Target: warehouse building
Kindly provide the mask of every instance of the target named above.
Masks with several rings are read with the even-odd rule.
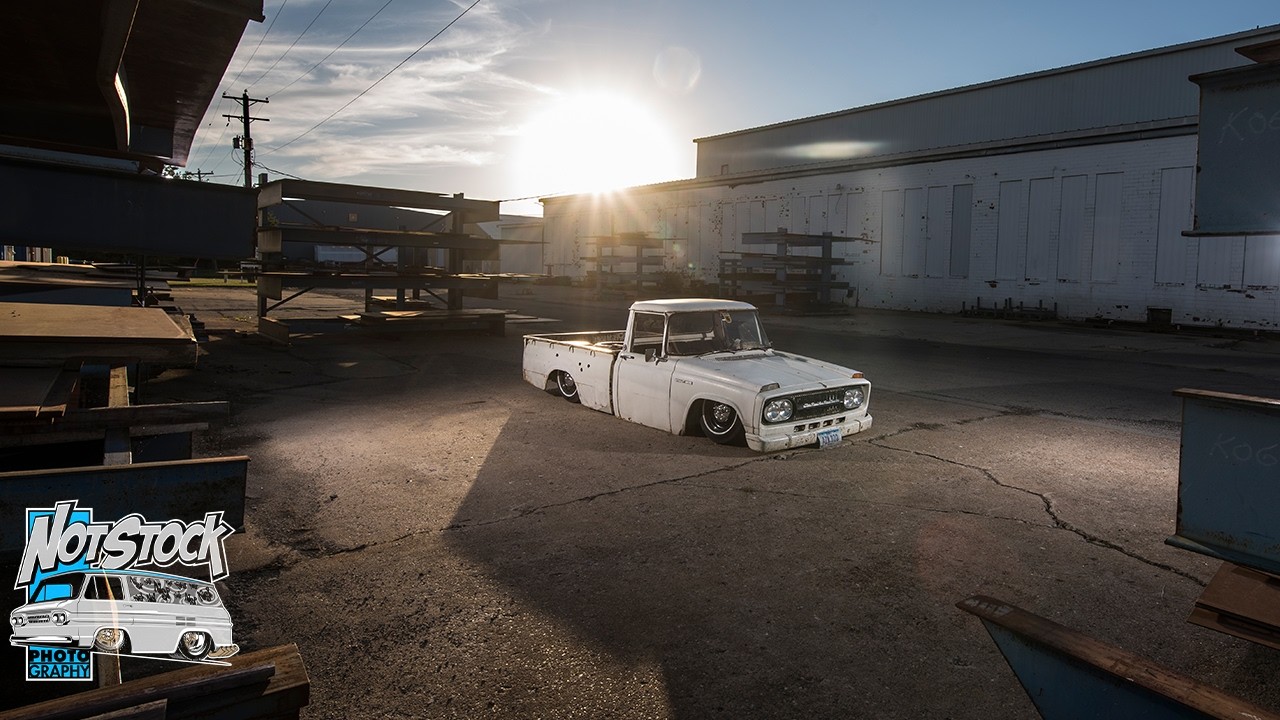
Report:
[[[716,283],[727,253],[742,252],[747,234],[831,235],[837,288],[831,300],[864,307],[956,313],[976,305],[1051,308],[1061,317],[1274,329],[1280,321],[1280,235],[1199,237],[1185,234],[1193,228],[1200,88],[1188,77],[1253,63],[1236,49],[1280,40],[1280,25],[1245,32],[695,140],[698,160],[694,179],[637,187],[611,195],[577,195],[544,199],[544,264],[552,274],[578,277],[618,268],[601,246],[628,235],[661,239],[661,271]],[[1272,108],[1250,108],[1240,119],[1269,131],[1280,102]],[[795,249],[794,254],[817,254],[818,248]]]

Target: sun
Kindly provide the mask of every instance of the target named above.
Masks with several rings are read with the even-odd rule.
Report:
[[[679,143],[671,137],[670,129],[646,106],[619,95],[608,93],[557,97],[552,105],[542,110],[521,128],[514,170],[519,186],[531,193],[547,195],[573,193],[603,192],[631,186],[678,179],[682,176]]]

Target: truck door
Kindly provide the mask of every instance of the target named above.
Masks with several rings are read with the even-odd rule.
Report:
[[[671,432],[670,404],[671,382],[676,362],[666,358],[664,353],[666,317],[659,313],[635,312],[627,345],[619,354],[614,366],[615,383],[614,400],[617,415],[630,421]],[[653,350],[654,360],[646,361],[646,350]]]

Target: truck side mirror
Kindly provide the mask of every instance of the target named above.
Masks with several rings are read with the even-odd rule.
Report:
[[[645,353],[645,359],[646,363],[655,361],[657,356],[657,350],[654,348],[646,348]]]

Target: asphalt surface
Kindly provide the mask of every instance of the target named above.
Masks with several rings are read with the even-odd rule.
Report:
[[[1279,653],[1184,622],[1218,562],[1163,544],[1175,527],[1180,386],[1277,395],[1279,345],[1273,338],[1025,323],[863,310],[836,317],[766,317],[774,346],[856,367],[871,379],[874,427],[835,448],[766,455],[651,430],[562,401],[521,382],[521,333],[620,328],[627,305],[569,288],[506,286],[497,305],[556,322],[511,324],[504,338],[471,333],[383,335],[343,331],[296,337],[287,348],[247,335],[254,309],[251,289],[175,288],[177,301],[208,324],[212,335],[197,370],[167,373],[143,387],[146,401],[230,399],[234,421],[205,433],[199,453],[251,455],[247,532],[228,541],[233,571],[225,593],[243,649],[297,642],[313,680],[311,717],[700,718],[1031,718],[1035,710],[978,621],[953,606],[972,594],[992,595],[1271,708],[1280,708]],[[289,312],[332,316],[353,301],[316,292]]]

